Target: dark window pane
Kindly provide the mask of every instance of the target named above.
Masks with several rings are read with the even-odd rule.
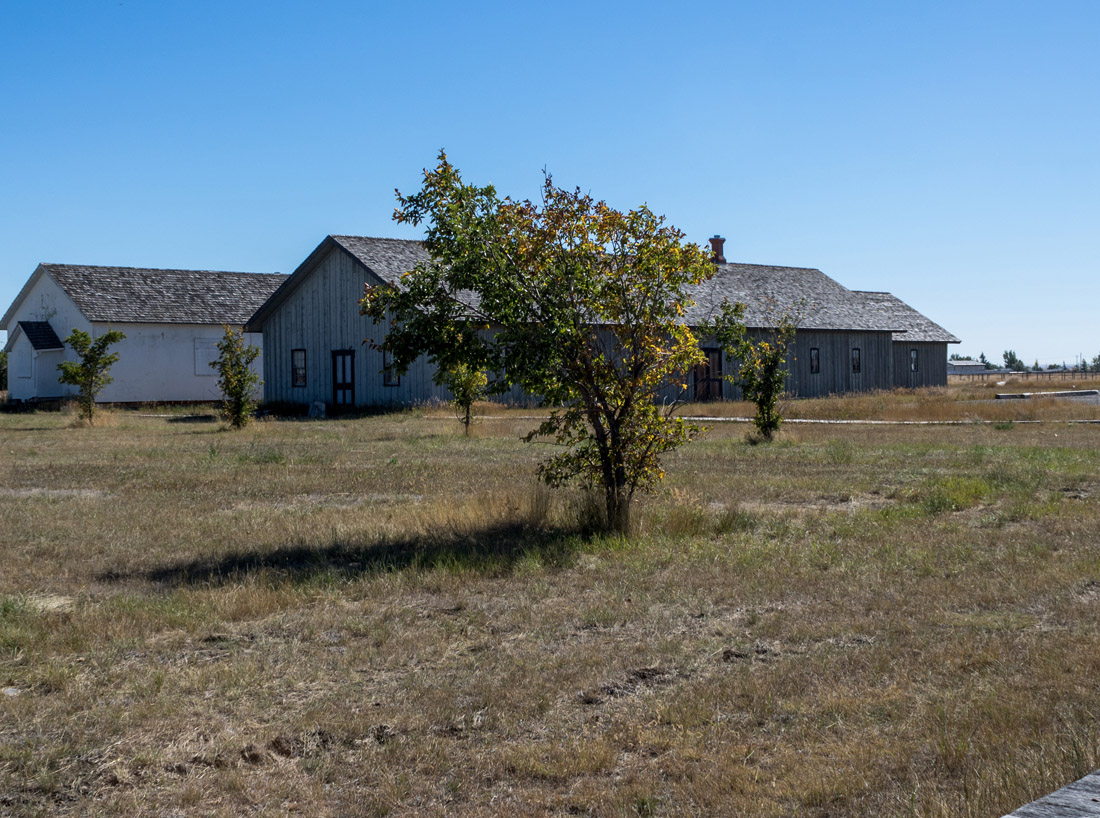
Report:
[[[306,349],[294,349],[292,352],[292,387],[306,387]]]
[[[389,387],[395,387],[400,385],[400,376],[394,371],[390,355],[387,350],[383,350],[383,385]]]

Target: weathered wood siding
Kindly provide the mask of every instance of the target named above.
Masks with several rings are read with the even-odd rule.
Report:
[[[893,366],[891,333],[883,331],[860,331],[801,330],[796,335],[787,359],[787,366],[790,373],[786,386],[787,393],[794,397],[818,397],[849,392],[893,388]],[[693,392],[693,376],[688,376],[687,393],[675,386],[662,392],[661,400],[670,400],[677,397],[690,400]],[[722,386],[722,399],[741,400],[740,390],[726,380]],[[723,355],[723,376],[735,372],[737,360]],[[860,350],[860,373],[852,373],[852,351],[855,347]],[[818,350],[819,372],[811,373],[811,352],[814,347]],[[700,345],[706,348],[714,346],[713,339],[703,339]],[[750,331],[751,336],[759,339],[763,333]]]
[[[893,345],[894,349],[894,386],[904,388],[943,387],[947,386],[947,344],[943,342],[915,342],[895,341]],[[917,349],[917,372],[911,372],[911,358],[910,351]]]
[[[835,394],[892,388],[892,341],[890,332],[872,332],[804,330],[796,334],[789,363],[788,393],[796,397],[819,397]],[[819,373],[810,373],[810,351],[813,347],[819,350]],[[852,349],[860,349],[860,373],[852,371]]]
[[[413,404],[444,396],[446,392],[432,382],[432,369],[424,358],[415,362],[394,387],[384,384],[382,353],[363,341],[370,339],[381,342],[385,333],[385,324],[376,325],[359,313],[359,302],[369,273],[342,249],[334,248],[286,299],[263,325],[265,357],[265,397],[270,402],[308,404],[318,400],[331,405],[333,398],[332,351],[351,350],[354,354],[354,406]],[[291,355],[293,349],[304,349],[306,354],[306,386],[293,387]]]
[[[369,274],[362,265],[340,248],[333,248],[263,324],[265,398],[271,402],[307,405],[315,401],[333,404],[332,352],[350,349],[354,354],[354,406],[407,405],[450,398],[449,391],[433,382],[434,367],[424,358],[418,359],[394,386],[385,385],[382,353],[363,340],[383,341],[387,325],[376,325],[359,314],[358,302]],[[798,331],[789,358],[788,392],[795,397],[812,397],[893,387],[895,366],[890,332]],[[306,385],[298,388],[292,385],[292,350],[306,350]],[[659,400],[685,399],[684,388],[672,383],[658,396]],[[517,388],[497,400],[528,404],[534,400]],[[820,372],[810,373],[810,348],[819,349]],[[723,398],[739,399],[739,390],[726,381],[722,386]],[[861,372],[852,373],[852,348],[860,348]],[[730,360],[724,359],[723,375],[733,371]],[[693,387],[691,374],[686,378],[689,398]],[[945,371],[945,354],[940,368]]]

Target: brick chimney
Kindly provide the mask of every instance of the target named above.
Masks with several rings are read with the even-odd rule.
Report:
[[[726,260],[723,254],[724,238],[717,234],[709,239],[712,251],[712,256],[711,260],[716,264],[725,264]]]

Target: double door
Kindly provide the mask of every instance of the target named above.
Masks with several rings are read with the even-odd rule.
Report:
[[[722,353],[720,349],[709,349],[703,348],[703,352],[706,357],[706,361],[695,366],[694,371],[694,391],[693,400],[698,401],[704,401],[722,398]]]
[[[354,350],[332,350],[332,404],[334,408],[355,406],[354,388]]]

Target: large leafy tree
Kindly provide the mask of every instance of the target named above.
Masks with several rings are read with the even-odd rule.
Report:
[[[493,187],[468,185],[441,151],[436,167],[424,172],[422,189],[409,197],[398,193],[397,222],[424,226],[430,260],[404,275],[397,287],[368,288],[361,303],[363,313],[389,327],[381,346],[390,352],[399,372],[423,354],[445,371],[463,365],[495,374],[490,387],[500,391],[515,384],[553,408],[549,418],[527,438],[549,437],[563,448],[540,465],[540,476],[552,486],[577,478],[602,492],[604,528],[618,533],[630,530],[630,504],[637,491],[651,488],[661,478],[660,455],[689,440],[701,430],[674,416],[675,402],[660,403],[657,396],[671,382],[679,382],[702,357],[696,337],[681,319],[691,302],[686,290],[714,273],[708,255],[644,206],[624,213],[577,190],[558,189],[547,174],[539,203],[501,198]]]
[[[124,332],[113,330],[107,331],[93,340],[89,333],[75,328],[63,342],[70,346],[79,357],[79,361],[64,361],[58,365],[59,382],[78,387],[77,403],[80,417],[92,425],[96,398],[100,391],[114,379],[107,373],[110,367],[119,360],[119,354],[108,352],[109,347],[125,338]]]

